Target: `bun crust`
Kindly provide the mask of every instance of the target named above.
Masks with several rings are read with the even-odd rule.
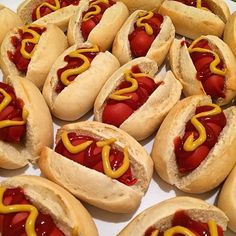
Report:
[[[14,12],[8,8],[0,4],[0,39],[0,46],[4,38],[8,31],[15,27],[22,26],[23,24],[23,23],[19,16]]]
[[[78,48],[89,48],[92,44],[87,42],[87,43],[72,46],[59,56],[52,67],[45,82],[43,90],[43,94],[46,101],[52,113],[57,117],[63,120],[73,121],[79,118],[89,111],[93,106],[95,100],[101,88],[114,71],[119,68],[119,63],[117,59],[108,51],[104,52],[99,52],[97,56],[93,60],[90,67],[84,72],[78,75],[73,82],[66,87],[58,94],[55,91],[58,79],[57,78],[57,70],[67,64],[64,61],[64,57],[70,53]]]
[[[153,164],[151,159],[143,147],[125,132],[113,126],[95,122],[85,121],[87,122],[80,122],[63,126],[58,130],[56,143],[58,142],[63,131],[75,132],[79,134],[87,134],[100,139],[116,138],[115,146],[119,149],[123,149],[126,145],[128,147],[130,163],[132,168],[133,176],[139,180],[134,186],[127,186],[101,173],[83,166],[72,161],[55,152],[48,148],[45,148],[41,154],[41,157],[38,163],[41,170],[46,177],[64,187],[74,195],[80,199],[105,210],[118,213],[126,213],[134,211],[138,206],[144,193],[147,189],[153,173]]]
[[[84,2],[87,2],[87,0],[81,0],[78,6],[70,5],[66,7],[62,8],[34,21],[34,24],[42,25],[53,24],[57,25],[61,30],[65,32],[67,30],[69,21],[72,16],[80,6],[84,4]],[[32,13],[35,8],[42,3],[46,1],[44,0],[25,0],[18,6],[17,13],[23,20],[25,24],[29,24],[33,22],[32,19]]]
[[[186,45],[182,45],[183,39],[175,39],[170,49],[169,58],[170,65],[173,72],[178,80],[180,81],[183,86],[183,91],[185,96],[198,95],[196,94],[202,95],[206,94],[203,87],[201,82],[196,79],[197,71],[193,63],[189,53]],[[210,35],[200,37],[205,40],[207,40],[212,49],[217,53],[224,63],[226,68],[225,79],[225,83],[224,88],[225,98],[218,98],[215,102],[220,105],[224,105],[230,103],[233,98],[235,97],[236,93],[236,60],[232,52],[228,46],[220,38]]]
[[[140,236],[144,235],[146,230],[151,227],[157,228],[161,231],[164,231],[171,227],[171,221],[176,211],[183,210],[194,220],[206,223],[210,220],[214,219],[218,225],[219,225],[225,230],[226,230],[228,218],[222,211],[215,206],[211,205],[204,201],[196,198],[188,197],[176,197],[164,201],[157,204],[143,211],[130,222],[117,236]]]
[[[15,169],[20,168],[28,164],[28,161],[36,162],[34,160],[38,159],[41,151],[44,146],[48,146],[51,147],[53,143],[53,127],[51,115],[49,110],[42,95],[32,82],[20,77],[14,76],[9,76],[7,79],[8,83],[14,88],[16,96],[24,101],[24,106],[29,113],[27,119],[26,134],[25,143],[16,145],[10,143],[4,142],[0,140],[0,167],[8,169]]]
[[[162,82],[157,89],[153,92],[144,105],[143,105],[137,110],[127,119],[121,124],[119,128],[123,130],[132,136],[137,140],[142,140],[146,138],[152,134],[159,126],[169,111],[175,104],[180,98],[182,86],[174,77],[171,71],[167,72],[167,74],[162,78],[157,76],[153,77],[157,71],[157,66],[154,61],[144,57],[135,59],[124,65],[118,70],[114,73],[106,83],[98,95],[94,105],[94,112],[95,120],[102,122],[102,115],[106,100],[108,97],[114,90],[121,81],[124,80],[124,70],[131,69],[133,65],[138,65],[142,72],[148,74],[156,82],[154,83]]]
[[[27,78],[31,81],[40,89],[42,89],[44,83],[51,66],[58,56],[66,49],[67,45],[67,40],[63,32],[55,25],[50,24],[46,26],[46,30],[41,36],[39,42],[35,51],[28,66],[28,69],[26,75],[24,75],[20,72],[19,72],[14,63],[9,60],[8,55],[8,51],[13,51],[14,48],[11,42],[11,38],[20,34],[18,32],[19,28],[15,28],[9,32],[3,41],[1,48],[0,63],[4,76],[11,75],[15,75]]]
[[[155,164],[155,168],[160,177],[170,184],[174,185],[181,190],[185,192],[196,193],[202,193],[210,190],[218,186],[227,176],[233,167],[236,161],[236,155],[234,147],[236,144],[236,135],[234,131],[236,127],[236,107],[231,107],[223,111],[227,120],[226,126],[222,130],[217,142],[206,158],[195,170],[184,176],[180,176],[177,166],[174,151],[174,139],[177,137],[182,137],[184,134],[186,122],[191,118],[194,113],[197,106],[205,105],[211,103],[210,97],[201,95],[194,95],[196,96],[189,97],[179,101],[166,117],[156,135],[151,155]],[[217,169],[217,175],[212,175],[211,173],[215,172]]]
[[[151,46],[146,55],[146,57],[147,57],[157,62],[158,66],[160,66],[164,60],[169,50],[171,44],[175,36],[175,29],[170,18],[167,16],[165,16],[159,33],[153,42]],[[119,31],[115,38],[113,45],[112,52],[119,60],[122,65],[132,60],[131,50],[130,49],[130,45],[128,37],[130,33],[134,30],[134,24],[138,18],[139,13],[142,12],[146,12],[142,10],[137,10],[129,16],[129,17],[125,22]]]
[[[218,207],[223,211],[225,212],[229,219],[229,222],[228,227],[234,232],[236,232],[236,221],[235,217],[236,207],[236,202],[235,198],[236,192],[236,167],[234,167],[230,174],[227,178],[223,186],[219,195],[218,203]]]
[[[0,186],[4,186],[10,188],[20,187],[24,189],[24,193],[37,208],[44,213],[51,215],[58,228],[60,228],[66,236],[70,236],[74,228],[77,228],[77,236],[99,236],[95,225],[91,217],[87,211],[80,202],[71,195],[71,194],[61,187],[50,181],[44,178],[36,176],[28,176],[24,175],[22,176],[16,176],[8,179],[2,182]]]
[[[101,51],[105,51],[110,48],[115,37],[117,33],[129,15],[129,12],[125,4],[121,2],[117,2],[117,3],[108,8],[104,13],[99,23],[93,28],[88,37],[87,41],[98,45]],[[82,20],[82,15],[84,11],[88,10],[89,6],[89,3],[87,3],[77,10],[77,11],[71,19],[69,23],[68,32],[68,41],[70,45],[81,43],[85,41],[83,37],[80,29]]]
[[[192,39],[196,39],[202,35],[215,35],[221,37],[223,33],[226,22],[230,14],[229,9],[227,5],[224,1],[218,0],[208,0],[207,2],[212,10],[213,12],[208,11],[189,6],[179,2],[171,0],[167,0],[162,3],[159,9],[159,14],[166,15],[170,17],[175,27],[176,32],[181,35],[185,36]]]

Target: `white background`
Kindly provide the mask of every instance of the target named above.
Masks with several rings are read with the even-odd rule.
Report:
[[[186,194],[167,184],[163,181],[155,174],[152,179],[148,190],[145,195],[139,208],[132,214],[115,214],[107,212],[86,204],[84,204],[92,216],[97,226],[100,236],[114,236],[134,217],[143,210],[159,202],[172,197],[177,196],[187,195],[200,198],[212,204],[216,204],[219,189],[214,190],[206,194],[198,195],[194,195]],[[14,171],[9,171],[0,169],[0,181],[8,177],[23,174],[40,175],[40,170],[33,166],[30,166]],[[0,3],[7,6],[13,10],[16,10],[17,6],[23,1],[17,0],[0,0]],[[152,146],[154,136],[145,141],[141,143],[150,154]],[[236,2],[226,0],[226,1],[230,8],[231,12],[234,12],[236,9]],[[58,120],[54,119],[55,133],[58,126],[65,123]],[[224,234],[227,236],[232,236],[236,234],[231,232],[232,231],[228,231]],[[82,118],[81,120],[92,119],[92,115],[91,114]],[[217,175],[217,171],[211,174]],[[2,76],[0,71],[0,81]]]

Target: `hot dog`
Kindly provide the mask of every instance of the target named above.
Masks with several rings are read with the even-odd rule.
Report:
[[[155,205],[150,207],[142,212],[131,221],[117,236],[163,236],[183,235],[194,236],[198,235],[223,236],[223,231],[225,231],[227,226],[228,219],[226,215],[219,209],[215,206],[211,205],[204,201],[196,198],[188,197],[176,197],[174,198],[168,199]]]
[[[69,23],[68,32],[68,40],[70,45],[77,43],[82,43],[86,41],[96,44],[100,47],[101,51],[107,51],[111,46],[116,34],[128,16],[129,14],[128,10],[125,4],[121,2],[116,2],[113,0],[92,0],[80,7],[71,19]]]
[[[230,13],[229,9],[225,1],[219,0],[196,0],[192,1],[186,0],[167,0],[162,3],[159,9],[159,13],[170,17],[175,27],[176,33],[187,37],[192,39],[196,39],[202,35],[215,35],[221,37],[223,33],[225,25],[229,17]]]
[[[14,12],[8,8],[0,4],[0,46],[4,38],[8,31],[15,27],[23,25],[23,23],[19,16]]]
[[[40,159],[38,163],[42,172],[46,177],[67,189],[78,198],[95,206],[112,212],[121,213],[126,213],[134,211],[140,203],[143,195],[147,189],[152,176],[153,168],[152,160],[141,145],[125,132],[113,126],[104,124],[97,122],[86,121],[62,126],[57,132],[55,152],[47,147],[42,151]]]
[[[19,6],[17,10],[18,15],[23,19],[25,24],[29,24],[33,22],[40,25],[55,24],[64,31],[66,31],[67,30],[69,21],[72,16],[78,8],[82,5],[88,1],[86,0],[24,0]]]
[[[171,68],[178,80],[182,83],[185,96],[189,96],[197,94],[205,94],[210,95],[215,102],[220,105],[229,104],[236,94],[236,60],[231,50],[222,40],[215,36],[203,36],[193,41],[190,45],[183,39],[175,39],[171,47],[169,56]]]
[[[235,217],[236,205],[235,197],[236,181],[236,167],[234,167],[230,174],[227,178],[223,186],[219,195],[218,202],[217,204],[220,209],[225,212],[229,219],[229,222],[228,227],[234,232],[236,232],[236,221]]]
[[[124,65],[112,75],[101,90],[94,104],[94,114],[97,121],[114,125],[127,132],[137,140],[143,140],[152,134],[158,127],[168,112],[180,98],[182,86],[174,77],[170,71],[162,78],[158,76],[154,76],[158,68],[155,62],[150,59],[142,57],[135,59]]]
[[[39,90],[28,80],[15,76],[11,76],[7,78],[8,84],[0,82],[0,168],[13,169],[20,168],[28,164],[28,161],[34,161],[38,158],[43,146],[51,146],[53,141],[53,129],[51,116],[48,108]]]
[[[60,119],[71,121],[79,118],[86,113],[92,108],[97,95],[105,82],[115,70],[119,68],[119,62],[112,54],[107,51],[105,52],[101,52],[98,46],[87,42],[83,44],[74,45],[69,48],[62,54],[58,58],[55,62],[46,80],[43,90],[43,94],[53,114]]]
[[[7,179],[0,184],[0,233],[2,236],[19,235],[39,235],[62,236],[77,236],[81,235],[88,236],[99,236],[95,225],[90,215],[80,202],[64,189],[52,182],[41,177],[32,176],[28,176],[17,176]]]
[[[0,64],[3,71],[4,76],[11,75],[18,75],[26,78],[30,80],[40,89],[42,89],[43,85],[51,66],[57,57],[66,49],[67,45],[67,41],[65,36],[63,32],[56,26],[51,24],[46,26],[30,25],[18,28],[15,28],[8,33],[2,43],[1,47]]]
[[[156,61],[158,65],[161,65],[165,58],[168,52],[175,35],[175,30],[171,20],[168,16],[163,16],[153,11],[138,10],[131,14],[117,34],[113,44],[112,52],[119,60],[122,65],[126,63],[134,58],[145,56],[151,59]]]
[[[151,155],[155,164],[155,168],[158,174],[167,182],[186,192],[197,193],[202,193],[211,190],[220,184],[227,176],[233,167],[236,161],[235,145],[236,139],[236,135],[234,131],[236,124],[236,111],[235,107],[231,107],[223,111],[218,105],[213,104],[209,96],[200,95],[196,95],[184,99],[177,103],[173,109],[169,113],[163,122],[155,138]],[[217,170],[217,175],[211,174]]]

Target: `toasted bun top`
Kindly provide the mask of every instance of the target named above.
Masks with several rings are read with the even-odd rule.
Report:
[[[48,180],[41,177],[33,176],[16,176],[3,181],[0,185],[8,188],[12,188],[19,187],[23,188],[25,194],[36,207],[41,211],[46,214],[50,214],[59,229],[60,228],[66,235],[71,236],[72,231],[76,226],[78,236],[96,236],[98,235],[96,227],[91,217],[87,211],[82,205],[82,204],[63,188]]]
[[[216,207],[211,205],[204,201],[196,198],[188,197],[176,197],[164,201],[153,206],[147,209],[142,212],[131,221],[117,236],[142,236],[149,227],[154,227],[160,230],[160,231],[164,231],[171,227],[171,221],[176,211],[184,210],[193,220],[206,223],[213,218],[217,224],[223,228],[223,230],[226,230],[228,218],[221,210]]]

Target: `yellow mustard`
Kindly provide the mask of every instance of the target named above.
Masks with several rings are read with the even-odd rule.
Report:
[[[99,5],[97,4],[102,3],[109,4],[109,0],[98,0],[93,2],[89,5],[89,9],[91,8],[95,8],[95,10],[94,11],[90,11],[85,14],[82,20],[82,21],[86,21],[93,17],[95,15],[99,14],[101,11],[101,9]]]
[[[131,83],[131,85],[130,87],[115,91],[115,92],[110,95],[109,96],[110,99],[117,100],[126,100],[131,98],[131,96],[125,96],[122,94],[130,93],[136,91],[138,88],[138,83],[136,79],[134,78],[143,77],[150,77],[147,74],[143,73],[134,73],[130,70],[126,70],[124,74],[125,76],[125,80]]]
[[[194,135],[192,134],[187,138],[183,146],[184,150],[187,151],[193,151],[198,147],[203,144],[206,140],[207,135],[204,126],[196,119],[198,118],[206,116],[211,116],[219,114],[222,110],[221,109],[218,105],[214,104],[210,104],[206,105],[209,106],[213,107],[213,109],[209,111],[202,112],[195,115],[191,118],[191,122],[198,132],[199,133],[199,137],[194,141]]]
[[[5,187],[0,187],[0,212],[1,214],[5,214],[21,212],[30,212],[30,213],[26,221],[25,228],[25,229],[27,236],[37,236],[36,232],[35,231],[35,223],[38,215],[38,211],[37,208],[32,205],[26,204],[21,204],[11,205],[5,206],[3,203],[3,196],[6,189]]]
[[[210,10],[204,7],[202,7],[202,0],[197,0],[197,2],[196,7],[200,9],[209,11]]]
[[[0,112],[5,109],[12,100],[11,96],[7,93],[4,89],[0,88],[0,92],[4,97],[4,98],[0,104]]]
[[[20,50],[20,51],[22,55],[25,59],[31,59],[31,58],[33,55],[36,49],[36,45],[38,44],[40,38],[40,34],[39,34],[35,31],[34,30],[29,28],[30,27],[36,27],[40,28],[40,26],[34,25],[30,25],[26,26],[22,29],[23,33],[28,33],[32,35],[34,37],[29,39],[27,38],[28,39],[24,39],[22,40],[22,44]],[[29,54],[26,50],[26,45],[29,43],[35,44],[34,48]]]
[[[55,1],[55,5],[53,5],[47,2],[44,2],[37,7],[36,12],[36,19],[42,18],[41,17],[41,15],[40,11],[42,7],[47,7],[53,11],[55,11],[59,9],[60,9],[60,1],[58,0],[53,0]]]
[[[220,59],[218,54],[211,50],[203,48],[197,48],[199,47],[193,48],[196,43],[197,43],[204,38],[201,37],[199,38],[192,42],[193,43],[189,46],[188,50],[190,54],[194,52],[207,53],[209,53],[213,55],[215,59],[210,63],[210,70],[212,73],[220,75],[225,76],[226,71],[224,70],[226,69],[222,70],[218,69],[217,66],[220,63]]]
[[[158,236],[159,232],[159,230],[155,229],[151,234],[151,236]]]
[[[65,86],[69,86],[68,85],[73,82],[68,80],[69,77],[74,75],[78,75],[82,73],[87,70],[90,66],[90,62],[88,58],[81,53],[88,52],[99,52],[99,49],[97,45],[94,45],[90,48],[86,48],[78,49],[69,53],[69,56],[72,58],[78,58],[82,60],[83,60],[83,64],[80,66],[76,68],[70,69],[65,70],[61,75],[61,81]]]
[[[141,12],[139,13],[139,17],[136,23],[137,27],[144,27],[147,34],[149,35],[153,35],[153,30],[151,26],[147,23],[144,23],[141,21],[151,19],[153,17],[154,13],[150,11],[148,12]]]

